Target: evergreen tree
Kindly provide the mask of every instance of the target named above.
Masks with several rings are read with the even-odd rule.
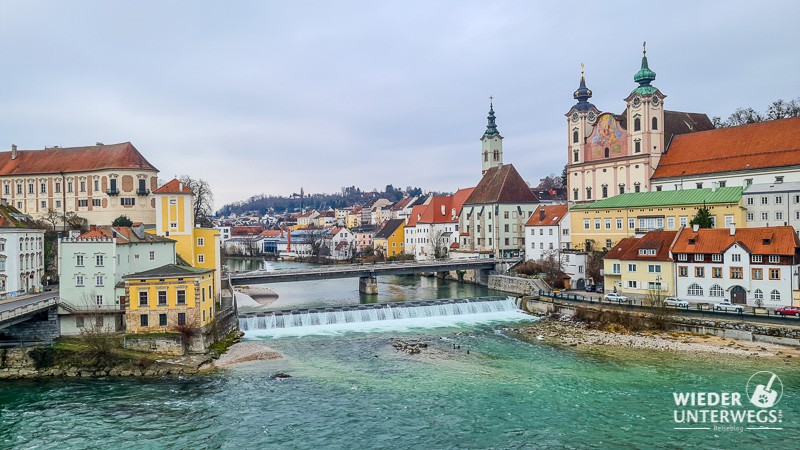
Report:
[[[690,222],[692,226],[696,224],[701,228],[713,228],[713,222],[711,217],[710,212],[706,207],[698,208],[697,213]]]
[[[129,227],[133,224],[132,220],[125,215],[121,215],[112,222],[112,226],[117,227]]]

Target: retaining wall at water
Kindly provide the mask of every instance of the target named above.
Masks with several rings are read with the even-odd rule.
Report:
[[[131,350],[145,352],[149,352],[179,356],[184,354],[183,340],[180,335],[168,336],[141,336],[129,335],[124,338],[124,348]]]
[[[800,346],[800,326],[782,326],[750,323],[741,321],[677,316],[670,316],[671,325],[674,330],[708,334],[728,338],[736,338],[742,340],[794,346]],[[631,314],[649,315],[644,312],[632,311],[624,306],[609,304],[604,304],[599,308],[594,305],[576,305],[544,301],[532,298],[525,298],[520,306],[525,310],[532,312],[554,312],[567,315],[575,315],[576,307],[581,306],[591,309],[604,309],[619,310]]]
[[[534,295],[542,289],[549,290],[549,287],[545,285],[541,280],[533,278],[526,278],[501,275],[489,275],[489,279],[488,288],[513,293],[519,295],[527,296]]]

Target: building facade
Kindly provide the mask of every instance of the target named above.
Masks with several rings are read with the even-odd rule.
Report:
[[[36,292],[43,286],[44,266],[45,262],[44,253],[44,238],[45,230],[34,228],[30,222],[30,217],[22,213],[12,206],[5,204],[0,204],[0,299],[17,296],[26,293]]]
[[[14,144],[10,152],[0,152],[0,181],[2,198],[22,212],[36,218],[45,218],[49,213],[59,217],[70,211],[87,220],[89,224],[110,225],[118,216],[125,215],[133,221],[148,224],[155,224],[155,201],[152,193],[157,187],[158,170],[147,161],[130,142],[120,144],[67,148],[52,147],[41,150],[18,150]]]
[[[792,226],[796,232],[800,232],[800,182],[779,182],[766,184],[752,184],[745,188],[742,201],[743,205],[747,209],[745,227],[748,228],[778,226]]]
[[[676,135],[714,128],[711,122],[705,114],[664,111],[666,95],[651,84],[657,76],[649,67],[646,52],[642,58],[640,70],[634,75],[634,81],[639,85],[625,98],[626,108],[622,115],[606,112],[602,112],[589,102],[593,92],[586,87],[583,69],[579,87],[572,96],[578,101],[567,113],[568,154],[567,183],[569,200],[575,202],[587,202],[610,197],[626,192],[646,192],[650,190],[650,179],[658,165],[666,143]]]
[[[675,294],[674,269],[670,251],[678,231],[653,231],[645,234],[640,238],[625,238],[612,248],[604,257],[604,287],[607,292],[617,292],[630,298],[655,301]]]

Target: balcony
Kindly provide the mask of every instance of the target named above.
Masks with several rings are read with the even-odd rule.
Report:
[[[120,192],[117,188],[111,188],[106,190],[106,194],[110,196],[117,196],[121,193]]]
[[[151,191],[147,189],[141,189],[141,188],[136,190],[136,195],[141,196],[145,196],[149,195]]]
[[[663,227],[647,227],[643,228],[635,228],[635,234],[644,234],[648,232],[655,231],[663,231]]]

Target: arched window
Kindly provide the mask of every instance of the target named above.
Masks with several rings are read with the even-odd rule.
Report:
[[[623,183],[624,184],[619,184],[619,192],[620,194],[624,194],[625,192],[625,184]]]
[[[763,293],[760,289],[756,289],[754,292],[754,299],[757,300],[763,300]]]
[[[573,191],[574,196],[574,200],[578,200],[579,190],[578,188],[574,188]]]
[[[640,118],[635,118],[634,123],[634,131],[640,131],[641,129],[641,122]]]
[[[717,284],[715,284],[710,288],[709,293],[711,297],[724,297],[724,290]]]
[[[652,120],[652,128],[653,130],[657,130],[658,128],[658,121],[656,117],[653,117]]]
[[[699,284],[695,283],[693,283],[688,287],[687,294],[691,296],[702,296],[703,292],[702,288]]]
[[[781,298],[780,293],[778,290],[772,290],[770,296],[771,300],[774,301],[780,301]]]
[[[591,195],[592,188],[591,187],[587,187],[586,189],[587,193],[586,197],[588,198],[586,199],[590,199],[592,198]]]
[[[495,161],[499,161],[499,152],[498,150],[494,150],[493,155],[493,160]]]
[[[484,161],[488,162],[488,151],[485,151],[484,154]]]
[[[603,198],[607,198],[608,194],[608,186],[604,184],[603,186],[602,184],[602,196]]]
[[[633,143],[635,143],[635,153],[640,153],[641,151],[641,141],[639,140],[637,140]]]
[[[610,151],[608,147],[606,147],[604,153],[606,158],[610,157]]]
[[[574,130],[573,133],[573,143],[578,143],[579,141],[579,134],[577,130]]]
[[[574,162],[578,162],[579,160],[579,150],[575,149],[573,152],[573,156]]]

